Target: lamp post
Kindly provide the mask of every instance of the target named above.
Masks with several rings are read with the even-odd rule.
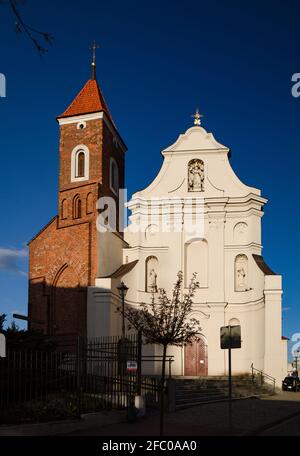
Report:
[[[294,352],[295,354],[295,365],[296,371],[298,374],[298,361],[300,350],[298,349]]]
[[[129,288],[127,287],[123,281],[122,281],[118,287],[117,287],[119,294],[120,298],[121,296],[122,306],[122,337],[124,340],[125,336],[125,318],[124,314],[125,308],[125,297]]]

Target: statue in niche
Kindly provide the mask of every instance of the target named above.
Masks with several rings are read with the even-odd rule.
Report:
[[[148,291],[153,293],[156,292],[157,292],[157,275],[154,269],[155,268],[152,268],[149,273],[149,280]]]
[[[193,159],[195,160],[190,161],[188,167],[188,191],[204,191],[204,165],[203,161],[198,159]]]
[[[241,256],[236,258],[236,266],[235,277],[236,291],[246,291],[248,287],[247,284],[247,261],[248,261],[246,256]]]

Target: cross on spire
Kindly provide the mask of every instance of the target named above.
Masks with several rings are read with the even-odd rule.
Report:
[[[199,113],[199,109],[197,107],[195,114],[190,117],[194,118],[194,125],[196,126],[200,126],[201,124],[201,117],[203,117],[203,115]]]
[[[92,64],[92,79],[96,79],[96,49],[100,48],[99,47],[95,40],[94,40],[91,46],[90,45],[90,49],[92,52],[92,61],[91,66]]]

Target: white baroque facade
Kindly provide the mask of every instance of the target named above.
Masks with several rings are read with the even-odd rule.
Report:
[[[129,288],[126,298],[127,304],[134,306],[141,302],[149,302],[153,292],[162,287],[170,294],[178,271],[184,271],[184,287],[188,286],[192,274],[196,272],[200,287],[195,296],[192,317],[196,317],[201,323],[201,340],[186,348],[171,347],[168,354],[175,356],[171,372],[176,375],[223,375],[227,373],[227,351],[220,349],[220,327],[229,324],[241,324],[242,348],[233,350],[232,364],[233,374],[250,373],[252,363],[257,368],[276,378],[278,385],[286,374],[287,366],[287,341],[282,338],[282,316],[281,301],[282,291],[281,276],[273,273],[262,258],[261,223],[264,205],[267,201],[258,189],[243,184],[234,173],[228,159],[229,149],[216,141],[213,135],[197,124],[180,136],[174,144],[162,151],[164,160],[160,172],[148,187],[134,194],[127,207],[131,210],[130,223],[125,232],[124,241],[115,233],[99,233],[99,243],[104,252],[100,256],[102,277],[97,279],[94,287],[88,287],[88,336],[121,334],[121,318],[114,310],[119,301],[117,287],[123,280]],[[148,363],[144,365],[144,372],[154,373],[160,369],[160,365]],[[160,347],[146,347],[146,354],[161,355]]]

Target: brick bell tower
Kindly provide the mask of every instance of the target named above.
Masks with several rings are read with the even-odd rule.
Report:
[[[101,242],[110,242],[108,238],[101,238],[97,230],[96,222],[98,214],[96,203],[101,196],[111,196],[118,204],[118,189],[124,187],[124,168],[126,147],[116,128],[96,78],[95,55],[92,64],[92,76],[65,111],[57,117],[60,131],[58,213],[29,243],[29,327],[36,329],[62,340],[66,337],[73,338],[86,335],[87,287],[95,285],[95,278],[103,275],[100,252],[109,252],[109,246],[100,245]],[[123,233],[114,233],[122,240]]]

